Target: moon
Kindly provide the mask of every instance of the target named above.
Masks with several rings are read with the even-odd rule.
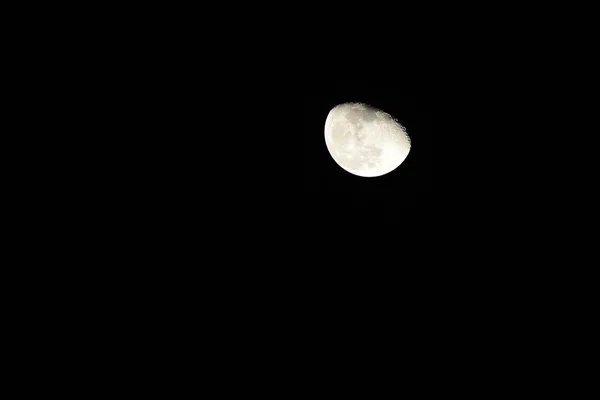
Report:
[[[352,174],[363,177],[377,177],[391,172],[400,166],[409,154],[411,146],[411,141],[404,127],[389,114],[363,103],[346,103],[335,106],[328,114],[325,125],[325,140],[328,151],[336,163],[342,168]]]

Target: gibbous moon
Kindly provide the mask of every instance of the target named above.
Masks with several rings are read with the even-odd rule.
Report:
[[[334,107],[328,114],[325,125],[325,139],[328,150],[335,162],[345,170],[355,175],[363,177],[377,177],[388,173],[396,169],[406,158],[410,150],[411,144],[410,139],[406,131],[391,115],[362,103],[345,103]]]

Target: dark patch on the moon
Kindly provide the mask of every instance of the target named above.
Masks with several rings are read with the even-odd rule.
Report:
[[[370,145],[366,145],[365,147],[364,154],[368,157],[375,157],[379,158],[382,154],[383,150],[380,148]]]
[[[360,119],[362,112],[363,111],[357,110],[350,110],[346,115],[346,119],[351,122],[354,123],[358,123]]]
[[[353,122],[361,122],[359,121],[371,122],[375,121],[377,118],[376,112],[378,111],[370,106],[363,104],[357,104],[350,107],[346,116],[347,119]]]
[[[366,122],[372,122],[376,120],[376,116],[374,111],[370,109],[368,109],[364,111],[362,116],[362,120]]]
[[[361,111],[359,110],[349,110],[344,117],[346,121],[348,121],[353,127],[352,131],[351,133],[355,135],[357,131],[358,131],[363,128],[363,125],[360,119],[361,117]]]

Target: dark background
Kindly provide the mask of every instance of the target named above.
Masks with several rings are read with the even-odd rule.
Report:
[[[342,213],[360,212],[365,213],[371,212],[371,216],[384,215],[387,221],[397,221],[402,218],[399,208],[406,207],[406,212],[418,212],[430,202],[432,194],[432,121],[431,98],[426,88],[422,88],[418,91],[399,80],[375,78],[369,79],[345,79],[313,90],[308,89],[304,97],[303,128],[304,152],[304,188],[306,199],[317,208],[325,202],[334,201]],[[347,172],[337,165],[327,150],[324,139],[324,123],[329,112],[335,105],[346,102],[363,102],[391,114],[406,128],[411,140],[411,150],[405,161],[395,170],[383,176],[372,178],[358,177]]]

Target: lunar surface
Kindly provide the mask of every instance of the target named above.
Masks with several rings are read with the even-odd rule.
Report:
[[[339,166],[352,174],[363,177],[377,177],[388,173],[396,169],[406,158],[410,150],[411,144],[410,139],[406,131],[391,115],[362,103],[345,103],[334,107],[327,116],[325,126],[325,137],[326,145],[332,157]]]

